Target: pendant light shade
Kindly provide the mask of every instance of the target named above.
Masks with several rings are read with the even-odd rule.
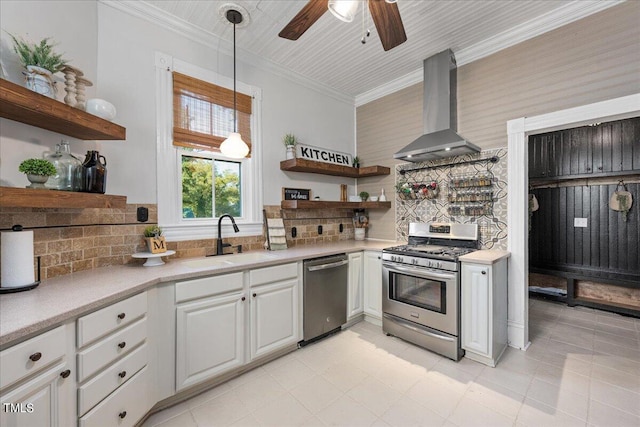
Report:
[[[337,18],[345,22],[351,22],[353,21],[358,8],[359,1],[355,0],[329,0],[328,5],[328,10]]]
[[[237,117],[236,66],[236,24],[241,23],[243,18],[241,12],[231,9],[226,12],[226,17],[229,22],[233,24],[233,71],[234,93],[234,132],[230,133],[229,137],[220,144],[220,150],[222,154],[228,157],[238,159],[246,157],[249,152],[249,146],[242,140],[241,136],[237,131]]]
[[[232,158],[242,158],[246,157],[249,152],[249,148],[247,144],[243,141],[240,134],[236,132],[232,132],[227,139],[223,141],[220,147],[220,151],[226,156]]]

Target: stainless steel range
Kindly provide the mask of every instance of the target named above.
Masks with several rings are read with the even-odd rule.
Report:
[[[384,249],[382,254],[383,286],[382,306],[383,312],[383,331],[389,335],[394,335],[457,361],[464,355],[460,343],[460,271],[458,257],[478,249],[478,224],[429,223],[410,223],[408,244]]]

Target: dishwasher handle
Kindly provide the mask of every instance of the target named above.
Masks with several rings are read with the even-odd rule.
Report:
[[[348,260],[343,260],[341,261],[324,264],[313,266],[307,266],[307,270],[311,272],[316,271],[330,269],[339,267],[348,264]]]

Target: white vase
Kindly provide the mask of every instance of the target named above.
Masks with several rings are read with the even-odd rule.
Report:
[[[25,73],[25,85],[28,89],[51,98],[56,98],[56,92],[55,83],[53,79],[53,75],[50,71],[40,67],[39,66],[27,66],[27,72]]]
[[[295,151],[295,146],[286,146],[286,158],[287,160],[296,158]]]
[[[387,201],[384,189],[383,187],[381,190],[381,193],[378,199],[381,202],[385,202]]]

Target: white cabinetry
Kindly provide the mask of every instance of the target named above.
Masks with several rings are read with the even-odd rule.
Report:
[[[494,367],[507,346],[507,258],[502,258],[495,262],[483,263],[462,261],[461,284],[461,330],[462,346],[465,351],[465,357]]]
[[[251,311],[250,315],[251,343],[251,360],[255,359],[285,346],[298,343],[300,336],[298,317],[299,301],[298,269],[296,262],[285,265],[255,269],[250,272]]]
[[[73,357],[74,341],[73,323],[58,327],[0,352],[0,426],[6,427],[23,426],[66,426],[76,424],[76,414],[74,370],[75,366]]]
[[[348,268],[348,291],[347,314],[347,320],[349,321],[353,319],[357,316],[363,313],[364,309],[363,304],[363,252],[360,252],[348,254],[349,265]]]
[[[381,252],[377,251],[364,251],[363,272],[364,302],[364,312],[368,319],[381,322],[382,316],[382,269]]]
[[[79,423],[80,427],[101,426],[132,426],[143,417],[154,403],[149,398],[149,389],[152,385],[153,378],[148,374],[147,313],[147,292],[139,294],[77,319],[77,342],[78,346],[77,359],[79,385],[78,390],[78,409]]]
[[[178,391],[236,367],[241,366],[244,362],[244,308],[246,297],[243,291],[243,273],[238,273],[222,275],[186,281],[176,284],[176,366],[176,387]]]

